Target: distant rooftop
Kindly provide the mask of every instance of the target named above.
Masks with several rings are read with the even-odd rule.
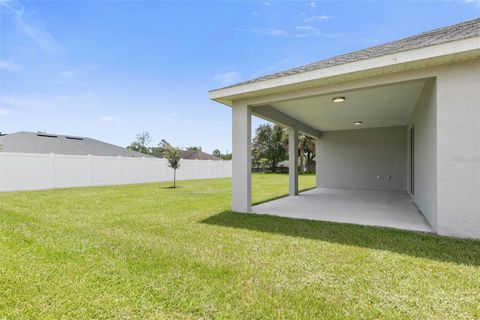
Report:
[[[97,140],[86,137],[70,136],[66,135],[52,134],[41,132],[15,132],[17,133],[5,134],[0,135],[0,144],[2,148],[0,152],[33,153],[50,154],[48,153],[71,155],[83,155],[106,156],[111,156],[134,157],[138,158],[145,157],[152,157],[152,156],[144,154],[118,146]]]
[[[185,150],[187,151],[183,151],[181,157],[183,159],[188,159],[207,160],[221,160],[221,159],[217,157],[207,153],[200,150]]]
[[[440,44],[480,36],[480,18],[476,19],[422,33],[402,39],[346,54],[341,55],[283,71],[267,75],[246,81],[222,88],[211,90],[214,91],[264,81],[321,69],[358,61],[374,58],[401,52]]]

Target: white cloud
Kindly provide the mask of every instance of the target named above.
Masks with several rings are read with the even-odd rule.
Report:
[[[235,83],[240,81],[240,77],[238,73],[231,71],[233,72],[228,72],[220,74],[218,74],[214,76],[214,80],[224,85],[227,85]]]
[[[306,18],[305,21],[308,22],[323,21],[327,21],[333,18],[333,16],[324,15],[321,15],[317,16],[311,16]]]
[[[123,124],[125,121],[119,118],[112,117],[112,116],[107,115],[102,117],[101,116],[100,120],[107,123],[118,124]]]
[[[104,116],[99,119],[106,122],[110,122],[114,120],[113,117],[109,116]]]
[[[289,34],[287,30],[279,28],[275,28],[270,27],[266,28],[252,28],[250,29],[236,28],[235,31],[246,32],[253,33],[261,35],[274,36],[288,36]]]
[[[6,70],[13,71],[23,69],[23,66],[20,65],[10,60],[0,60],[0,70]]]
[[[32,12],[28,11],[19,1],[13,0],[0,0],[0,7],[6,8],[5,12],[10,13],[13,17],[16,29],[28,37],[47,52],[55,52],[61,49],[61,47],[56,40],[46,29],[42,20]]]
[[[311,3],[310,1],[310,5],[313,9],[314,8],[316,7],[316,3],[312,1]]]
[[[470,4],[472,4],[477,7],[480,8],[480,0],[465,0],[465,3]]]
[[[0,117],[7,116],[11,113],[6,109],[1,109],[0,107]]]
[[[283,37],[300,38],[314,36],[319,36],[331,38],[333,37],[342,36],[342,34],[329,33],[325,33],[320,31],[314,27],[307,25],[302,26],[296,26],[293,30],[289,30],[278,28],[261,28],[243,29],[239,28],[235,29],[236,31],[253,33],[255,34],[267,36]]]
[[[317,29],[311,26],[307,25],[303,26],[297,26],[294,28],[298,30],[309,31],[317,31]]]
[[[164,118],[160,118],[161,123],[162,122],[171,123],[173,122],[173,119],[170,117],[162,117]]]
[[[21,96],[13,96],[9,97],[5,97],[0,100],[0,104],[15,108],[22,108],[43,109],[49,109],[54,107],[53,103],[50,100],[41,98]]]
[[[71,78],[75,76],[75,71],[70,69],[66,69],[58,73],[58,77],[65,79]]]
[[[263,34],[274,36],[284,36],[288,35],[288,33],[285,29],[275,28],[265,28],[261,29],[257,29],[258,33]]]
[[[262,3],[266,6],[270,6],[271,4],[271,2],[266,1]]]

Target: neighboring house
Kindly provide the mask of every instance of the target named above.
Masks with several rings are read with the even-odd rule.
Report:
[[[2,145],[2,152],[21,153],[29,153],[75,155],[113,156],[132,157],[138,158],[151,156],[111,144],[85,137],[70,136],[66,135],[50,134],[39,132],[15,132],[17,133],[5,134],[0,135],[0,145]]]
[[[186,150],[182,152],[181,158],[183,159],[187,159],[194,160],[192,159],[199,160],[221,160],[221,159],[217,157],[210,154],[204,152],[200,150]]]
[[[280,211],[293,201],[300,206],[313,217],[322,210],[322,203],[333,203],[328,220],[345,208],[366,217],[370,211],[379,213],[363,223],[374,224],[397,209],[391,219],[410,219],[408,211],[402,207],[413,201],[428,222],[427,227],[439,234],[465,237],[480,238],[480,18],[458,24],[280,72],[208,92],[211,99],[232,107],[233,165],[232,208],[238,212],[251,212],[251,114],[289,127],[292,147],[299,131],[316,138],[316,155],[317,189],[300,196],[278,200],[276,210]],[[298,173],[292,168],[290,172],[290,196],[298,195]],[[289,149],[290,167],[297,168],[296,147]],[[339,221],[361,223],[355,217]],[[394,226],[416,229],[399,223]],[[387,221],[377,224],[390,226]],[[378,206],[370,206],[377,199]],[[327,193],[327,189],[339,191]],[[318,208],[311,208],[313,202]],[[377,190],[370,193],[364,190]]]
[[[204,152],[200,150],[183,150],[181,156],[182,159],[191,160],[223,160],[219,158],[210,154]],[[153,156],[160,158],[166,157],[162,154],[153,154]]]

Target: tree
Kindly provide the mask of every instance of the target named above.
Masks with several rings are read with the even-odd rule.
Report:
[[[157,147],[152,147],[151,150],[151,154],[158,156],[164,156],[165,151],[168,146],[172,146],[164,139],[163,139],[158,143]]]
[[[224,160],[232,160],[232,153],[230,153],[229,154],[228,149],[226,153],[221,155],[221,158]]]
[[[173,188],[176,188],[176,170],[180,167],[180,163],[182,151],[178,148],[169,145],[165,148],[165,152],[164,155],[168,162],[168,166],[174,170],[174,178],[173,182],[174,182]]]
[[[259,161],[259,165],[262,172],[263,173],[265,173],[267,164],[268,164],[269,160],[265,158],[261,158]]]
[[[272,172],[276,172],[277,168],[279,162],[286,160],[287,156],[287,148],[286,148],[282,138],[284,136],[285,130],[281,126],[277,125],[263,124],[256,129],[252,145],[253,162],[258,165],[261,158],[267,158]]]
[[[200,146],[190,146],[192,147],[187,147],[186,150],[191,151],[202,151],[202,147]]]
[[[144,131],[136,136],[136,140],[130,144],[127,148],[132,150],[146,154],[150,154],[151,152],[149,147],[148,146],[152,141],[152,139],[148,131]]]
[[[315,156],[315,140],[312,138],[308,136],[301,134],[299,137],[298,145],[300,158],[299,165],[300,163],[300,173],[304,173],[306,167],[307,169],[312,166],[311,165]]]
[[[304,173],[306,167],[307,171],[311,171],[314,163],[315,155],[315,139],[309,136],[302,134],[299,135],[298,144],[299,168],[299,173]],[[289,143],[288,135],[288,131],[286,131],[282,139],[286,149],[288,150],[288,141]]]
[[[316,154],[315,151],[315,139],[311,137],[305,135],[305,139],[303,145],[304,145],[305,161],[306,168],[308,172],[314,172],[315,168],[314,163]]]
[[[232,158],[232,154],[227,151],[225,154],[222,154],[220,150],[219,149],[215,149],[212,153],[212,155],[217,157],[223,160],[231,160]]]

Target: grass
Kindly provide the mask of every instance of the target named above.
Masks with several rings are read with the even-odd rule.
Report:
[[[133,319],[273,319],[356,319],[360,318],[473,319],[480,317],[480,242],[389,229],[233,213],[229,211],[231,183],[229,179],[178,182],[181,188],[171,190],[168,183],[40,191],[0,194],[0,319]],[[288,176],[267,174],[253,176],[254,203],[287,193]],[[303,189],[313,186],[314,176],[300,176],[300,184]]]

